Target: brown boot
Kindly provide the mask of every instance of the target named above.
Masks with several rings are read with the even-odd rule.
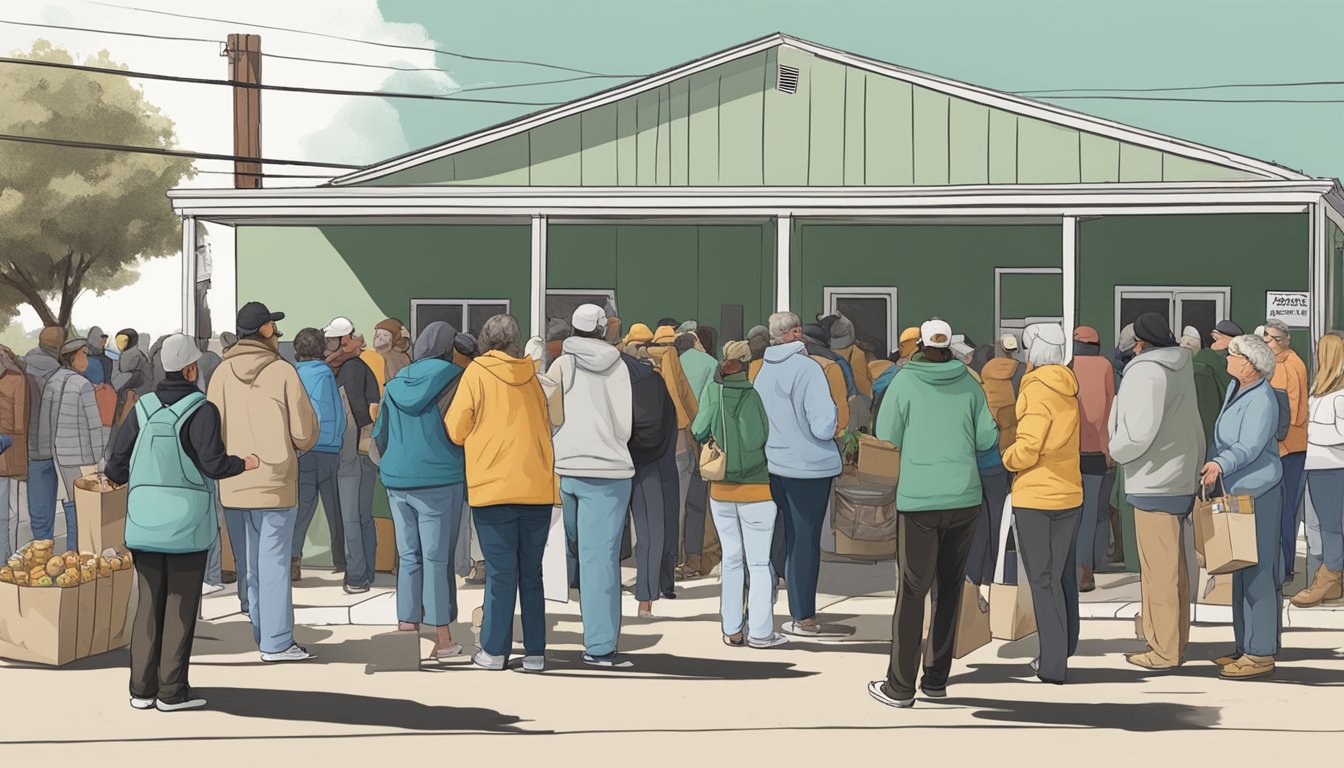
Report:
[[[291,582],[296,582],[300,581],[302,577],[301,570],[301,558],[291,558]]]
[[[1079,585],[1079,590],[1082,594],[1094,591],[1096,587],[1095,581],[1095,577],[1093,568],[1087,567],[1082,567],[1082,574]]]
[[[1290,599],[1294,607],[1305,608],[1317,606],[1328,600],[1337,600],[1344,596],[1344,575],[1340,572],[1330,571],[1323,565],[1317,569],[1313,583],[1308,587],[1300,591]]]

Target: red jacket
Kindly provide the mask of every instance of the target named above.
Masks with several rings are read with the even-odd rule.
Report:
[[[1075,356],[1072,365],[1079,387],[1078,399],[1080,406],[1080,449],[1082,453],[1104,453],[1110,463],[1108,447],[1109,442],[1108,425],[1109,416],[1116,393],[1114,369],[1109,360],[1100,356]]]

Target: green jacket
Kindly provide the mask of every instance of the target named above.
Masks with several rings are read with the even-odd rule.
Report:
[[[1222,410],[1230,378],[1226,372],[1226,363],[1224,358],[1220,365],[1210,364],[1198,356],[1205,351],[1209,351],[1215,356],[1219,353],[1209,350],[1201,350],[1192,360],[1192,366],[1196,392],[1196,402],[1206,439],[1212,444],[1216,422]],[[1222,372],[1222,379],[1217,375]]]
[[[769,484],[769,472],[765,450],[768,434],[767,418],[761,399],[743,371],[708,383],[702,392],[698,413],[691,427],[695,439],[704,445],[711,436],[727,455],[724,482],[742,484]]]
[[[1227,370],[1227,355],[1225,351],[1217,351],[1207,347],[1199,350],[1193,357],[1194,362],[1208,365],[1212,370],[1214,377],[1217,382],[1220,401],[1218,410],[1221,410],[1221,399],[1231,383],[1231,377]]]
[[[906,512],[963,509],[981,505],[982,493],[976,454],[991,449],[998,444],[998,430],[988,409],[984,391],[961,362],[933,363],[912,359],[892,381],[876,420],[875,436],[901,449],[901,475],[897,490],[897,511]]]

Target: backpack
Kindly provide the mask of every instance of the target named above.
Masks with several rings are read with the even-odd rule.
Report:
[[[1017,392],[1012,379],[1008,380],[982,376],[982,384],[986,397],[988,409],[998,427],[1000,435],[1000,449],[1005,450],[1015,442],[1017,424],[1016,407]]]
[[[211,547],[218,534],[213,482],[206,478],[186,454],[181,443],[181,432],[186,422],[206,400],[204,393],[193,392],[171,406],[163,406],[157,395],[147,395],[136,404],[136,414],[140,428],[130,460],[125,541],[130,548],[163,553],[203,552]]]
[[[94,386],[94,395],[103,428],[113,426],[117,409],[118,397],[117,393],[110,384],[101,383]]]

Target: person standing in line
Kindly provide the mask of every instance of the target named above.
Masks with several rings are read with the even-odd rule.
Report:
[[[1306,461],[1307,487],[1320,530],[1322,563],[1313,576],[1313,583],[1292,597],[1292,605],[1301,608],[1315,607],[1328,600],[1337,600],[1344,597],[1344,441],[1344,337],[1326,333],[1317,344],[1317,370],[1308,401],[1308,445]]]
[[[258,456],[228,456],[221,435],[221,416],[216,406],[208,402],[196,383],[201,353],[196,341],[180,333],[168,338],[163,346],[165,378],[156,391],[139,401],[118,432],[107,462],[107,478],[114,483],[129,486],[125,541],[134,558],[140,597],[132,623],[130,647],[130,701],[132,708],[177,711],[205,707],[206,699],[194,694],[189,682],[189,663],[210,542],[218,538],[214,483],[258,468]]]
[[[1020,538],[1019,546],[1023,569],[1030,587],[1041,646],[1035,672],[1042,682],[1064,684],[1069,660],[1076,650],[1079,636],[1079,587],[1075,552],[1084,499],[1083,479],[1080,469],[1080,410],[1077,384],[1073,371],[1064,365],[1066,338],[1062,327],[1055,324],[1038,324],[1026,327],[1023,340],[1028,364],[1017,403],[1017,428],[1014,442],[1003,454],[1004,467],[1015,474],[1012,488],[1013,512]]]
[[[134,329],[126,328],[118,332],[115,341],[116,345],[120,351],[120,355],[113,365],[110,383],[119,393],[128,390],[134,391],[138,397],[153,392],[151,383],[152,369],[149,359],[141,348],[139,334]]]
[[[1116,392],[1114,371],[1109,361],[1100,356],[1099,333],[1089,326],[1080,326],[1074,330],[1074,355],[1070,366],[1077,380],[1080,423],[1080,464],[1084,499],[1076,550],[1077,564],[1081,567],[1080,592],[1092,592],[1095,588],[1095,571],[1107,567],[1107,550],[1109,531],[1109,500],[1113,479],[1112,464],[1108,451],[1107,427]]]
[[[675,407],[664,383],[653,367],[642,342],[628,345],[621,357],[630,374],[632,393],[632,430],[628,445],[635,471],[632,483],[631,513],[635,529],[636,591],[639,615],[646,618],[652,617],[652,603],[658,599],[664,588],[671,589],[674,582],[675,562],[666,557],[666,515],[676,513],[678,494],[675,448],[677,437],[677,417]]]
[[[463,648],[452,640],[451,625],[457,618],[456,583],[452,573],[454,552],[465,487],[465,462],[463,449],[449,438],[446,418],[464,370],[450,361],[456,331],[448,322],[434,321],[421,331],[414,346],[414,362],[388,383],[371,436],[379,455],[379,472],[387,490],[397,539],[398,561],[396,603],[399,630],[413,632],[423,623],[437,630],[431,658],[442,659],[461,655]]]
[[[1219,386],[1220,395],[1225,393],[1232,380],[1227,371],[1228,348],[1232,339],[1244,334],[1241,327],[1231,320],[1222,320],[1217,323],[1210,334],[1212,342],[1208,347],[1201,348],[1195,355],[1195,360],[1209,366],[1213,371]]]
[[[1191,589],[1182,530],[1192,508],[1208,444],[1200,419],[1189,350],[1180,347],[1162,315],[1144,312],[1134,322],[1136,356],[1126,366],[1108,423],[1110,456],[1123,468],[1125,499],[1133,506],[1141,577],[1143,635],[1149,650],[1125,657],[1129,663],[1151,670],[1170,670],[1182,665],[1189,638]]]
[[[106,352],[106,344],[109,336],[98,326],[92,326],[86,337],[87,347],[86,351],[88,364],[81,373],[95,385],[111,382],[113,362]]]
[[[617,651],[621,622],[620,547],[635,471],[628,444],[632,433],[633,398],[629,369],[622,361],[619,352],[605,340],[606,312],[600,307],[586,303],[576,309],[571,320],[575,335],[564,341],[562,356],[549,367],[546,377],[560,390],[563,401],[564,423],[554,434],[555,471],[559,476],[567,539],[577,541],[581,614],[584,634],[584,664],[617,669],[634,665]]]
[[[675,347],[675,332],[670,319],[664,319],[646,347],[647,353],[666,385],[678,415],[678,434],[675,452],[675,460],[678,472],[678,497],[677,514],[665,516],[665,558],[671,558],[676,566],[674,572],[679,580],[700,575],[699,562],[691,561],[691,553],[683,548],[683,523],[689,517],[697,517],[692,508],[696,501],[707,500],[707,494],[693,493],[697,484],[703,484],[697,465],[698,449],[689,433],[689,428],[697,412],[698,403]],[[673,600],[676,594],[674,587],[664,585],[663,596]]]
[[[395,318],[387,318],[375,326],[372,348],[363,350],[360,355],[370,369],[377,382],[380,393],[385,386],[400,370],[411,363],[409,334],[403,334],[404,326],[401,321]]]
[[[783,628],[787,634],[809,637],[819,636],[821,630],[816,618],[816,592],[819,575],[821,528],[830,497],[833,480],[842,473],[841,457],[835,441],[842,425],[830,385],[820,363],[809,355],[804,341],[802,323],[794,313],[780,311],[769,318],[771,343],[753,387],[762,399],[768,422],[767,458],[771,496],[783,517],[785,558],[782,571],[772,550],[775,576],[785,578],[791,619]]]
[[[547,404],[531,359],[519,356],[520,333],[515,317],[497,314],[485,322],[479,340],[480,356],[463,372],[447,415],[448,437],[464,447],[474,524],[485,556],[486,579],[480,649],[473,660],[478,667],[493,670],[506,668],[511,651],[515,601],[521,604],[524,649],[523,671],[544,672],[546,635],[542,563],[555,497],[553,478],[554,461]]]
[[[62,367],[51,378],[44,392],[43,409],[52,421],[53,455],[65,495],[63,504],[67,526],[65,548],[78,550],[77,518],[74,500],[74,482],[81,477],[98,472],[106,452],[108,428],[104,427],[94,392],[95,385],[83,375],[91,365],[87,358],[87,339],[72,339],[61,347],[60,361]]]
[[[699,473],[698,461],[694,461],[691,471],[685,518],[682,525],[682,549],[685,553],[682,577],[687,579],[708,576],[721,560],[722,554],[714,527],[707,524],[709,516],[709,485]],[[703,389],[713,378],[718,367],[718,360],[703,347],[702,335],[708,335],[710,329],[696,325],[694,321],[688,321],[680,327],[687,330],[676,339],[679,360],[686,375],[690,390],[698,405],[703,396]]]
[[[1216,659],[1222,679],[1255,679],[1272,673],[1281,647],[1282,623],[1282,567],[1277,538],[1283,493],[1279,486],[1283,475],[1276,437],[1279,421],[1279,401],[1266,381],[1273,377],[1276,358],[1264,341],[1251,335],[1234,338],[1228,349],[1227,371],[1235,381],[1228,389],[1227,400],[1215,427],[1210,460],[1202,467],[1200,481],[1205,488],[1233,496],[1251,496],[1256,537],[1257,564],[1232,573],[1232,598],[1235,653]]]
[[[11,496],[16,490],[14,483],[26,479],[28,468],[29,383],[23,364],[10,348],[0,345],[0,537],[0,560],[7,560],[14,550],[13,530],[11,526],[10,507]]]
[[[66,331],[59,327],[46,327],[39,333],[38,345],[24,356],[24,367],[28,382],[27,507],[34,540],[54,540],[55,512],[58,476],[53,456],[55,417],[51,407],[53,403],[44,396],[51,379],[60,368],[60,351],[65,342]]]
[[[298,457],[298,516],[294,530],[291,563],[291,582],[298,582],[302,576],[301,569],[303,546],[320,497],[330,530],[335,530],[334,521],[341,511],[337,480],[344,426],[341,400],[335,376],[324,360],[326,345],[322,332],[315,328],[304,328],[297,333],[293,342],[298,376],[317,416],[318,438],[312,448]],[[332,534],[332,554],[335,561],[336,550],[343,543]]]
[[[949,324],[935,318],[921,325],[920,349],[893,382],[878,413],[875,436],[901,449],[901,480],[897,489],[898,537],[900,576],[893,618],[893,637],[886,678],[869,683],[869,695],[882,704],[899,708],[913,707],[921,656],[927,659],[919,686],[929,698],[945,698],[954,648],[967,560],[983,497],[977,470],[977,455],[995,447],[1000,436],[987,407],[984,390],[972,379],[967,368],[951,356],[952,330]],[[939,596],[930,625],[928,649],[923,649],[924,603],[932,589]]]
[[[1296,575],[1296,544],[1300,510],[1306,485],[1305,465],[1308,447],[1307,431],[1308,425],[1307,405],[1309,376],[1305,364],[1291,346],[1291,332],[1281,320],[1267,320],[1264,326],[1263,337],[1277,360],[1270,386],[1287,393],[1290,411],[1288,434],[1279,446],[1283,476],[1282,480],[1283,496],[1281,543],[1285,571],[1284,584],[1292,582]]]
[[[1192,369],[1196,387],[1197,400],[1202,424],[1207,438],[1212,439],[1215,423],[1221,411],[1227,387],[1227,383],[1219,384],[1219,373],[1226,377],[1226,360],[1222,361],[1221,372],[1199,359],[1199,354],[1202,350],[1202,338],[1198,330],[1193,327],[1185,327],[1179,345],[1192,353]]]
[[[222,567],[222,551],[224,535],[214,538],[208,553],[205,578],[205,595],[224,589],[224,584],[237,582],[237,570],[225,571]],[[220,355],[204,349],[201,359],[197,360],[198,372],[196,384],[203,393],[207,393],[213,373],[223,361]],[[226,331],[220,333],[221,354],[226,354],[238,341],[236,333]],[[242,540],[235,545],[231,533],[228,544],[235,563],[245,559]],[[215,503],[220,531],[228,532],[227,523],[218,493],[215,493]],[[241,612],[247,614],[245,590],[239,592]]]
[[[763,364],[764,355],[770,344],[769,339],[769,332],[767,326],[757,325],[748,330],[747,339],[752,356],[747,368],[749,380],[753,382]]]
[[[247,608],[263,663],[305,661],[314,655],[294,641],[292,587],[289,568],[298,503],[298,453],[312,449],[319,437],[318,419],[295,368],[280,357],[279,349],[281,334],[277,323],[286,316],[259,302],[248,302],[238,311],[236,323],[239,341],[227,352],[208,389],[207,399],[221,411],[223,443],[232,455],[256,455],[261,459],[258,470],[219,481],[219,494],[233,542],[244,542],[245,559],[237,564],[238,590],[247,592]]]
[[[340,508],[337,514],[339,523],[332,528],[333,561],[338,566],[344,566],[343,590],[348,594],[366,594],[375,579],[376,529],[372,514],[376,469],[369,457],[372,427],[383,388],[362,352],[351,357],[351,350],[363,348],[363,341],[347,318],[337,316],[323,331],[328,351],[332,348],[332,340],[337,339],[335,354],[327,354],[326,363],[332,368],[339,390],[341,426],[344,433],[336,476]],[[334,557],[338,549],[342,558]]]
[[[702,393],[701,407],[691,428],[698,442],[706,445],[711,439],[726,454],[724,478],[710,483],[710,507],[724,553],[720,609],[723,638],[726,645],[762,649],[787,644],[788,638],[774,629],[773,609],[775,583],[769,562],[777,512],[771,496],[766,446],[768,439],[768,420],[759,395],[748,380],[745,367],[752,354],[748,342],[732,341],[724,346],[724,362]],[[745,589],[748,596],[745,612],[742,597]]]

